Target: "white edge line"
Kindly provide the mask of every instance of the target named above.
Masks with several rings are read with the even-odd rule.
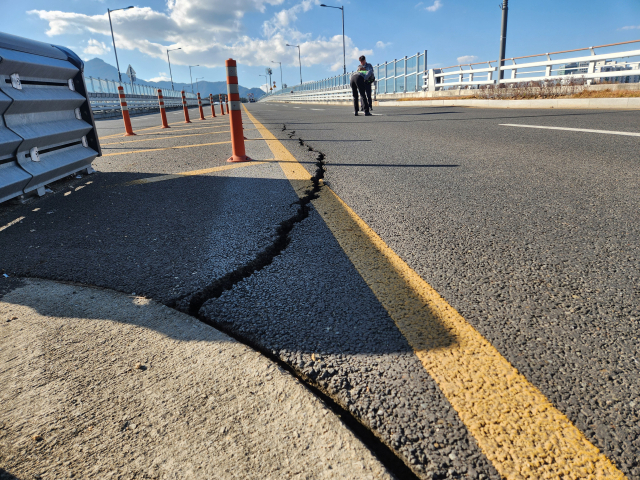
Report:
[[[593,133],[608,134],[612,135],[635,136],[640,136],[640,133],[632,132],[611,131],[603,130],[586,129],[574,128],[563,127],[541,126],[532,125],[510,124],[498,124],[501,126],[506,126],[528,128],[559,130],[580,132]]]

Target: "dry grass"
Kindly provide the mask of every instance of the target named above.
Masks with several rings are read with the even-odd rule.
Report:
[[[453,96],[431,97],[421,97],[407,98],[395,99],[398,101],[423,101],[446,100],[465,100],[474,99],[478,98],[474,95],[468,95],[466,96]]]
[[[571,98],[625,98],[640,97],[640,90],[588,90],[586,84],[581,80],[576,80],[563,84],[558,84],[550,82],[523,82],[515,84],[503,84],[498,87],[494,86],[485,86],[473,91],[471,95],[457,96],[428,97],[396,99],[398,101],[423,101],[446,100],[468,100],[472,99],[495,100],[517,100]]]
[[[610,89],[597,91],[589,90],[583,90],[582,92],[572,95],[571,98],[627,98],[640,97],[640,90],[619,90],[615,91]]]

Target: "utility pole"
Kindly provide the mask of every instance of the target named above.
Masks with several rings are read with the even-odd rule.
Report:
[[[504,71],[499,69],[504,65],[504,61],[506,49],[507,22],[508,14],[508,0],[503,0],[503,4],[499,7],[502,11],[502,22],[500,42],[500,52],[498,64],[499,71],[498,78],[498,82],[504,78]]]
[[[297,45],[286,44],[286,46],[295,47],[297,47],[299,52],[299,57],[300,75],[300,83],[302,86],[302,82],[301,65],[301,58],[300,47],[301,46]]]
[[[282,64],[281,62],[271,61],[273,63],[278,63],[280,67],[281,79],[281,89],[283,88],[282,69]]]
[[[120,10],[127,10],[135,7],[131,6],[130,6],[129,7],[111,10],[108,7],[108,15],[110,26],[112,38],[117,67],[119,80],[120,84],[122,82],[121,78],[121,74],[119,69],[119,65],[116,48],[115,43],[115,41],[110,13],[113,12]]]
[[[179,50],[182,48],[177,48],[171,50],[167,49],[167,55],[169,67],[170,73],[171,82],[172,86],[172,90],[174,90],[174,86],[172,76],[170,61],[169,54],[170,51]]]
[[[344,6],[339,7],[326,5],[327,4],[321,4],[320,7],[339,9],[342,11],[342,26],[343,48],[343,74],[346,75],[346,58],[345,37],[344,16]]]
[[[190,79],[191,83],[192,93],[194,93],[193,90],[193,82],[191,69],[194,67],[198,67],[200,65],[196,65],[194,66],[189,66],[190,74]]]

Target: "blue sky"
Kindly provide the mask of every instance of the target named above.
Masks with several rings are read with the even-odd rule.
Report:
[[[342,72],[342,43],[340,10],[319,7],[321,0],[24,0],[19,2],[3,0],[0,31],[70,47],[85,59],[98,57],[115,66],[106,9],[135,5],[134,9],[113,13],[116,44],[122,72],[130,63],[142,79],[169,78],[165,48],[183,48],[171,54],[174,81],[189,82],[189,65],[202,65],[192,70],[195,76],[211,81],[224,80],[224,59],[231,57],[238,59],[240,83],[248,88],[262,84],[265,65],[273,67],[275,80],[280,87],[280,69],[270,61],[283,61],[283,82],[291,85],[299,83],[297,48],[285,47],[286,43],[301,44],[303,81],[322,79]],[[353,0],[347,1],[327,0],[330,5],[344,5],[347,42],[347,70],[355,68],[358,56],[364,52],[373,64],[403,57],[427,49],[429,66],[450,66],[460,62],[494,60],[498,54],[501,14],[498,0],[444,0],[410,1]],[[519,56],[640,39],[640,0],[610,0],[606,2],[589,0],[511,0],[510,5],[507,56]]]

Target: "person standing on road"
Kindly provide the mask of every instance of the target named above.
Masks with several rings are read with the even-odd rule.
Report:
[[[371,94],[372,92],[372,85],[375,81],[375,78],[373,66],[370,63],[366,62],[366,58],[364,55],[359,57],[360,64],[358,68],[359,73],[364,74],[365,88],[366,98],[368,102],[370,111],[373,109]]]
[[[364,105],[365,116],[372,116],[369,110],[369,106],[366,95],[364,76],[359,72],[355,72],[350,79],[350,83],[352,90],[354,104],[355,116],[358,116],[359,106],[359,93],[361,97]]]

